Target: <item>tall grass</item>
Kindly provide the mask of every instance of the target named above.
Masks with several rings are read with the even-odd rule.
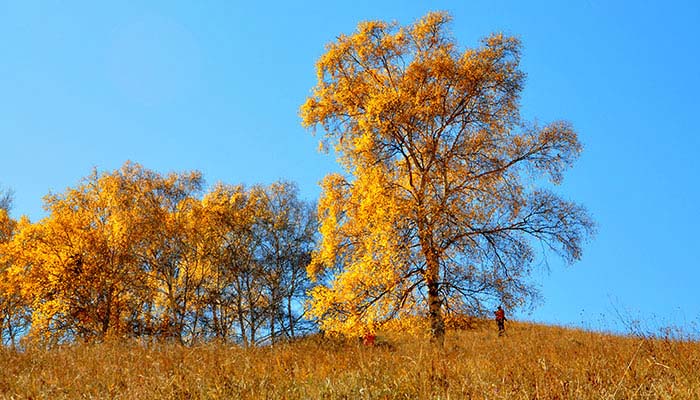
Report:
[[[188,348],[169,344],[144,346],[137,343],[107,343],[92,345],[71,345],[48,350],[33,349],[17,352],[7,349],[0,351],[0,397],[41,399],[82,398],[147,399],[170,398],[199,399],[580,399],[621,399],[640,398],[671,399],[700,398],[700,342],[616,336],[571,329],[520,323],[507,325],[507,335],[499,338],[494,326],[481,324],[474,330],[449,332],[444,349],[435,348],[424,339],[405,335],[380,335],[377,346],[369,347],[358,343],[311,338],[272,347],[247,349],[221,344],[205,344]]]

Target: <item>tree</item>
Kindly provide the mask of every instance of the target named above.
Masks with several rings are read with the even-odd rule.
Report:
[[[289,182],[276,182],[262,190],[264,212],[257,224],[260,248],[259,256],[264,280],[264,290],[269,298],[267,314],[269,321],[269,330],[270,340],[274,342],[279,337],[294,338],[303,322],[305,295],[310,286],[305,269],[309,262],[312,250],[316,243],[317,219],[313,205],[299,199],[297,186]]]
[[[264,320],[261,310],[265,307],[261,281],[260,267],[255,258],[257,242],[253,227],[260,216],[262,199],[257,191],[246,190],[241,184],[236,186],[219,184],[203,197],[204,217],[203,224],[207,227],[209,267],[205,284],[207,325],[216,338],[226,340],[235,339],[245,346],[254,345]]]
[[[65,341],[98,341],[110,337],[125,337],[144,334],[167,319],[169,330],[160,334],[169,334],[182,340],[182,329],[188,295],[193,291],[189,278],[192,274],[187,259],[187,250],[183,244],[187,233],[180,221],[188,212],[188,200],[201,184],[200,173],[174,174],[163,176],[128,161],[120,170],[98,174],[96,170],[73,188],[68,188],[64,193],[48,195],[44,200],[48,216],[37,223],[21,222],[6,249],[11,262],[10,275],[16,278],[24,298],[32,310],[31,335],[50,344]]]
[[[193,340],[197,334],[198,313],[197,304],[197,294],[203,283],[204,277],[198,220],[201,213],[201,202],[195,197],[202,190],[203,180],[200,172],[159,174],[136,165],[127,164],[124,169],[128,171],[121,183],[128,192],[131,212],[125,216],[129,219],[123,222],[133,228],[134,250],[141,272],[147,276],[149,298],[146,303],[148,310],[144,315],[147,321],[140,321],[139,327],[162,337],[174,338],[181,343]]]
[[[13,275],[18,277],[23,293],[33,312],[31,328],[32,337],[50,343],[79,339],[85,341],[101,340],[110,336],[126,336],[142,308],[142,298],[148,298],[146,282],[138,267],[135,244],[139,242],[138,233],[130,218],[137,209],[133,205],[133,185],[126,184],[138,171],[130,164],[126,164],[123,169],[112,174],[99,174],[95,171],[74,188],[70,188],[61,194],[51,194],[45,197],[45,208],[49,215],[37,223],[20,224],[10,246],[13,265]]]
[[[354,34],[339,36],[316,63],[318,83],[300,111],[304,127],[321,126],[325,132],[322,145],[334,147],[346,174],[331,174],[324,179],[319,207],[321,244],[308,268],[310,275],[324,283],[313,290],[311,311],[325,330],[359,335],[390,319],[407,315],[428,314],[432,339],[443,342],[445,312],[477,312],[495,301],[514,308],[536,293],[527,280],[537,253],[534,246],[539,241],[572,262],[581,258],[582,244],[593,232],[594,224],[584,208],[545,189],[531,189],[546,176],[555,184],[562,182],[562,173],[578,156],[582,148],[570,123],[560,121],[544,126],[524,122],[519,115],[519,98],[525,75],[519,70],[520,42],[498,33],[485,38],[479,48],[460,51],[448,31],[449,14],[432,12],[406,28],[383,22],[362,22]]]
[[[11,190],[0,190],[0,342],[15,347],[19,336],[26,331],[30,320],[30,309],[22,297],[18,281],[10,273],[13,262],[12,258],[8,256],[8,248],[17,228],[18,222],[11,218],[9,214],[13,201],[13,194]]]
[[[14,192],[10,189],[0,189],[0,209],[4,210],[9,213],[12,207],[13,199],[14,201]]]
[[[305,293],[309,285],[304,269],[310,258],[311,249],[315,244],[316,219],[311,205],[299,199],[296,185],[279,181],[267,187],[255,186],[248,189],[242,186],[218,185],[202,199],[203,213],[202,225],[206,227],[203,233],[209,246],[207,252],[209,270],[205,284],[207,325],[217,338],[237,340],[245,346],[255,345],[262,342],[273,341],[280,337],[293,337],[300,326]]]

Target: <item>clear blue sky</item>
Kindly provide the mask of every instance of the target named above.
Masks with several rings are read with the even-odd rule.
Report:
[[[338,169],[332,156],[317,153],[317,140],[299,126],[298,108],[315,84],[314,63],[338,33],[351,33],[360,20],[379,19],[410,23],[431,10],[449,10],[454,16],[452,31],[462,46],[473,46],[489,32],[501,31],[519,36],[524,44],[523,68],[528,77],[522,100],[523,115],[545,122],[561,118],[573,122],[586,149],[567,177],[559,192],[587,206],[600,226],[598,236],[586,246],[583,260],[570,268],[551,257],[548,270],[536,273],[545,300],[530,314],[520,314],[519,318],[602,329],[622,329],[615,309],[641,319],[651,328],[674,323],[696,334],[700,328],[700,251],[698,203],[700,133],[696,119],[700,114],[700,4],[696,1],[619,1],[585,0],[576,2],[456,1],[237,2],[233,1],[0,1],[0,186],[16,191],[14,215],[27,214],[33,221],[42,218],[42,197],[50,191],[61,192],[95,168],[111,171],[129,159],[161,172],[199,169],[209,183],[268,183],[281,178],[297,181],[305,198],[318,197],[318,181],[327,173]]]

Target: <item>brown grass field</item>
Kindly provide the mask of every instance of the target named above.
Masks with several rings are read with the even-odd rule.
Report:
[[[507,325],[507,336],[499,338],[492,324],[481,324],[473,330],[448,332],[444,349],[436,348],[423,338],[395,335],[379,335],[377,346],[371,347],[352,342],[311,338],[272,347],[244,349],[228,345],[207,344],[193,347],[183,347],[170,344],[144,346],[136,343],[114,343],[66,346],[49,350],[28,349],[22,352],[0,349],[0,399],[68,399],[91,398],[138,399],[508,399],[700,399],[700,342],[616,336],[571,329],[514,322]]]

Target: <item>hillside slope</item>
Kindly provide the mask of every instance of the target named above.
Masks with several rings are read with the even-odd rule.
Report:
[[[376,347],[368,347],[357,343],[311,338],[267,348],[241,349],[234,346],[209,344],[189,348],[170,345],[141,346],[134,343],[116,343],[66,346],[48,351],[32,349],[19,353],[8,350],[0,350],[0,398],[112,398],[135,399],[169,398],[210,399],[428,399],[556,399],[645,398],[678,399],[700,398],[700,342],[623,337],[562,328],[521,323],[508,324],[507,336],[499,338],[490,322],[468,331],[449,331],[444,350],[435,349],[425,339],[404,335],[379,335]]]

